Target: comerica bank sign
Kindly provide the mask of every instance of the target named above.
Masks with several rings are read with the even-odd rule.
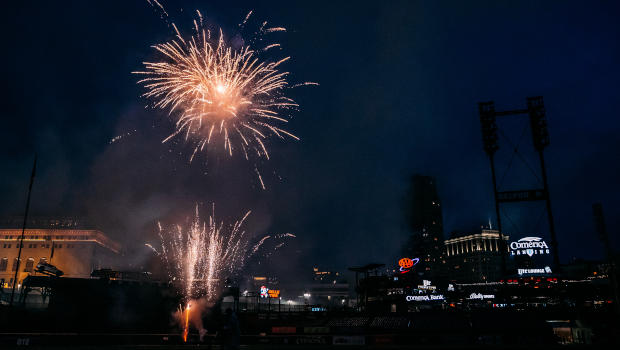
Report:
[[[545,241],[539,237],[524,237],[515,242],[510,243],[510,247],[511,255],[526,255],[531,256],[539,254],[550,254],[549,248]]]
[[[407,295],[406,297],[406,301],[430,301],[445,300],[444,296],[440,294],[438,295],[431,294],[429,295]]]

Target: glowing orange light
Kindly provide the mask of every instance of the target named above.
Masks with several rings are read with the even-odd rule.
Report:
[[[410,268],[413,267],[414,263],[412,259],[408,258],[401,258],[398,263],[400,267],[406,268]]]
[[[183,334],[183,341],[186,342],[187,342],[188,333],[189,331],[189,318],[190,308],[190,304],[188,303],[186,308],[185,315],[185,322]]]
[[[280,294],[280,290],[270,290],[272,289],[268,290],[268,296],[271,298],[278,298]]]
[[[400,267],[398,271],[402,274],[410,272],[412,267],[414,266],[419,262],[419,258],[412,258],[414,259],[406,258],[401,258],[398,263]]]

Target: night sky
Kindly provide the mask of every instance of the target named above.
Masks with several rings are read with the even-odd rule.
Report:
[[[340,268],[373,261],[388,263],[399,253],[408,233],[404,208],[409,178],[415,173],[435,176],[442,201],[446,237],[454,230],[469,230],[495,220],[490,168],[482,147],[477,102],[495,100],[497,110],[524,108],[527,96],[544,96],[551,142],[545,154],[562,261],[575,257],[601,258],[602,247],[593,231],[591,204],[602,201],[613,242],[620,226],[620,125],[619,72],[620,3],[589,1],[463,1],[283,2],[271,3],[203,1],[161,2],[182,31],[189,34],[194,9],[199,9],[211,23],[229,32],[253,9],[255,18],[289,29],[272,37],[284,47],[276,56],[290,55],[293,59],[285,65],[292,82],[315,81],[321,85],[295,89],[289,94],[302,106],[287,127],[302,140],[270,141],[271,161],[259,163],[268,190],[261,190],[251,162],[218,154],[190,163],[183,144],[160,144],[172,125],[164,112],[144,108],[147,102],[139,96],[145,91],[131,72],[142,69],[141,61],[157,58],[150,46],[173,38],[173,31],[145,0],[114,2],[94,1],[10,2],[3,9],[2,99],[0,215],[22,215],[34,152],[38,152],[39,166],[32,196],[31,215],[83,216],[131,250],[156,240],[156,221],[176,222],[191,215],[196,202],[206,212],[215,201],[218,216],[231,220],[253,210],[247,229],[257,234],[290,232],[298,235],[295,252],[282,252],[287,265],[319,264]],[[540,216],[542,205],[509,211],[503,229],[514,238],[539,234],[546,237],[546,224]],[[517,157],[504,179],[507,190],[536,182],[527,167],[538,169],[538,159],[526,152],[527,166]],[[504,123],[507,137],[520,140],[526,117]],[[513,152],[507,142],[498,154],[501,175]],[[530,148],[529,129],[521,143]],[[109,141],[117,135],[126,135],[115,143]]]

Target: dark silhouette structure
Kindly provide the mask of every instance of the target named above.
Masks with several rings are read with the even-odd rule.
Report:
[[[549,136],[547,128],[543,98],[539,96],[527,98],[527,109],[496,111],[493,101],[479,103],[479,112],[482,132],[483,148],[489,157],[492,174],[498,230],[503,234],[500,207],[502,203],[545,201],[550,234],[554,268],[557,273],[560,267],[558,245],[551,208],[548,183],[543,151],[549,144]],[[540,181],[542,187],[519,190],[502,191],[498,188],[495,163],[495,153],[499,149],[498,138],[498,127],[496,121],[498,116],[529,115],[531,133],[534,147],[539,156],[541,177]],[[506,249],[502,247],[502,268],[506,275]],[[518,145],[514,147],[515,154],[519,154]]]
[[[349,267],[348,270],[355,272],[355,288],[357,296],[357,305],[360,306],[366,307],[368,303],[369,292],[368,283],[371,271],[376,271],[376,270],[385,266],[385,264],[377,263],[371,263],[363,266],[355,267]],[[359,278],[359,273],[363,273],[363,281],[367,281],[363,284],[363,286]]]
[[[422,277],[432,279],[442,275],[444,242],[442,212],[440,199],[437,191],[435,178],[429,176],[425,176],[416,174],[412,178],[410,193],[408,198],[409,202],[407,208],[408,212],[409,226],[412,233],[404,253],[410,258],[420,258],[420,265],[416,270]]]

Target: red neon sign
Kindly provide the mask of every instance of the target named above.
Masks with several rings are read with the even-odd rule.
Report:
[[[399,271],[402,275],[403,274],[411,271],[412,268],[419,263],[419,258],[413,258],[413,259],[404,257],[406,258],[401,258],[398,262],[398,263],[400,267]]]

